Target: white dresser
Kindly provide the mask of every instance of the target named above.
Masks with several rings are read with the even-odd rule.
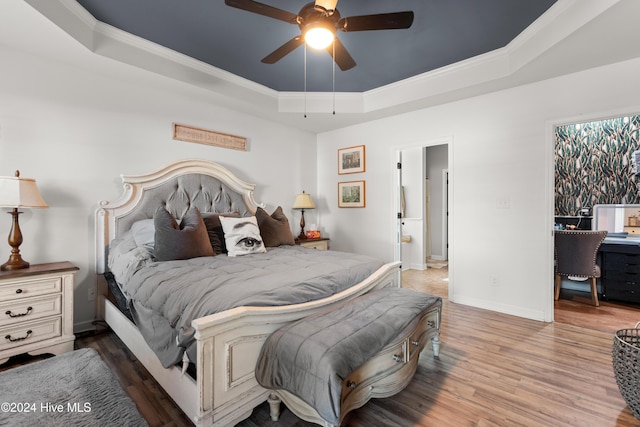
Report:
[[[59,262],[33,265],[26,269],[10,271],[0,271],[0,364],[4,363],[12,356],[24,353],[34,355],[46,353],[59,354],[73,350],[75,337],[73,333],[73,303],[74,281],[78,268],[69,262]]]

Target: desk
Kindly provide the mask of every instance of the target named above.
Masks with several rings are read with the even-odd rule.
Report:
[[[554,220],[556,224],[561,225],[565,229],[570,229],[566,226],[576,226],[576,229],[581,230],[592,230],[592,216],[555,216]]]
[[[607,237],[599,249],[601,257],[601,280],[603,299],[619,300],[629,302],[640,303],[640,239],[628,238],[611,238]]]

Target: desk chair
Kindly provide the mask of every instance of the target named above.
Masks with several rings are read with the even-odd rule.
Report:
[[[597,253],[599,248],[607,234],[607,231],[555,231],[554,235],[555,257],[555,280],[554,284],[555,296],[555,300],[559,299],[562,276],[574,276],[588,278],[590,279],[592,301],[594,306],[599,306],[596,283],[596,279],[600,276],[600,268],[596,262]]]

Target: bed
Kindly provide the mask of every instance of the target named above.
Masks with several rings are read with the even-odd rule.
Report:
[[[195,318],[190,323],[193,333],[194,357],[190,358],[194,371],[190,376],[178,365],[165,368],[156,354],[147,343],[135,323],[120,309],[107,284],[110,242],[126,233],[138,221],[153,218],[159,202],[170,204],[174,211],[183,212],[192,205],[204,211],[213,209],[218,212],[238,212],[242,217],[254,215],[260,206],[254,198],[254,184],[247,183],[219,164],[202,160],[190,159],[176,162],[149,174],[122,176],[124,191],[118,201],[100,201],[96,214],[96,269],[98,281],[98,318],[104,320],[147,369],[190,419],[198,426],[230,426],[248,417],[254,408],[268,399],[269,391],[261,387],[255,379],[254,370],[262,345],[270,334],[285,325],[318,312],[356,298],[375,289],[400,286],[400,262],[383,264],[371,274],[351,286],[332,295],[300,303],[270,306],[241,306]]]

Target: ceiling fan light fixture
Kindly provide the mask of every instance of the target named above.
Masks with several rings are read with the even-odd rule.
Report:
[[[314,49],[321,50],[325,49],[332,44],[335,37],[335,33],[329,29],[324,26],[320,25],[321,26],[315,26],[306,30],[304,35],[304,39],[308,46]]]
[[[413,11],[396,12],[342,17],[336,7],[338,0],[315,0],[304,5],[297,14],[253,0],[225,0],[225,4],[229,6],[296,25],[300,28],[301,33],[283,44],[260,61],[266,64],[274,64],[300,46],[305,45],[305,56],[307,46],[316,50],[324,50],[331,55],[335,64],[339,66],[341,70],[346,71],[356,66],[355,62],[336,34],[338,30],[345,32],[352,32],[380,30],[406,29],[411,27],[414,19]]]

